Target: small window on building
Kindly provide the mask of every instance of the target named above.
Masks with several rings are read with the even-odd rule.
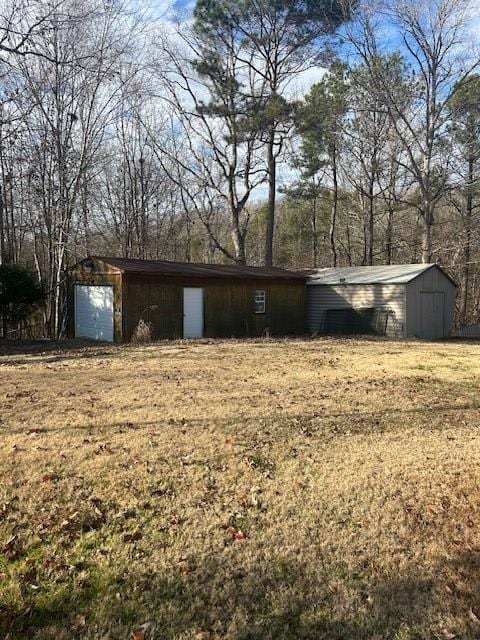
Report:
[[[256,290],[255,293],[255,312],[256,314],[260,314],[265,313],[266,301],[266,294],[265,290]]]

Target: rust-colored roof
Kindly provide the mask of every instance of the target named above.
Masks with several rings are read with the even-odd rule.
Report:
[[[146,260],[126,258],[91,256],[91,259],[99,260],[120,270],[125,273],[145,274],[169,276],[185,276],[198,277],[252,279],[271,279],[306,280],[303,274],[275,267],[257,267],[241,265],[210,264],[200,263],[188,263],[152,260]]]

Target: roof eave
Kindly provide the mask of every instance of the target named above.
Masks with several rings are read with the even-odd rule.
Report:
[[[126,271],[117,266],[100,257],[94,256],[87,256],[69,267],[66,268],[65,271],[69,272],[81,265],[88,260],[95,260],[107,265],[117,272],[122,273]]]

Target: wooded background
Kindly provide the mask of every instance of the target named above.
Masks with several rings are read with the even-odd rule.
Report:
[[[480,13],[469,0],[359,0],[355,2],[324,0],[198,0],[193,7],[160,3],[152,7],[122,0],[2,0],[0,7],[0,264],[21,264],[33,269],[46,295],[46,306],[36,320],[45,334],[58,337],[65,328],[64,268],[89,254],[202,262],[232,262],[300,268],[319,266],[440,262],[459,283],[457,325],[479,321],[480,283],[479,253],[480,91],[478,40]]]

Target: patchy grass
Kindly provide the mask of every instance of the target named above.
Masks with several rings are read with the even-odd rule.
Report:
[[[160,343],[143,347],[92,347],[43,350],[15,348],[0,358],[0,638],[46,640],[128,638],[134,627],[151,620],[156,639],[294,640],[480,638],[480,345],[469,343],[435,343],[346,340],[275,341]]]

